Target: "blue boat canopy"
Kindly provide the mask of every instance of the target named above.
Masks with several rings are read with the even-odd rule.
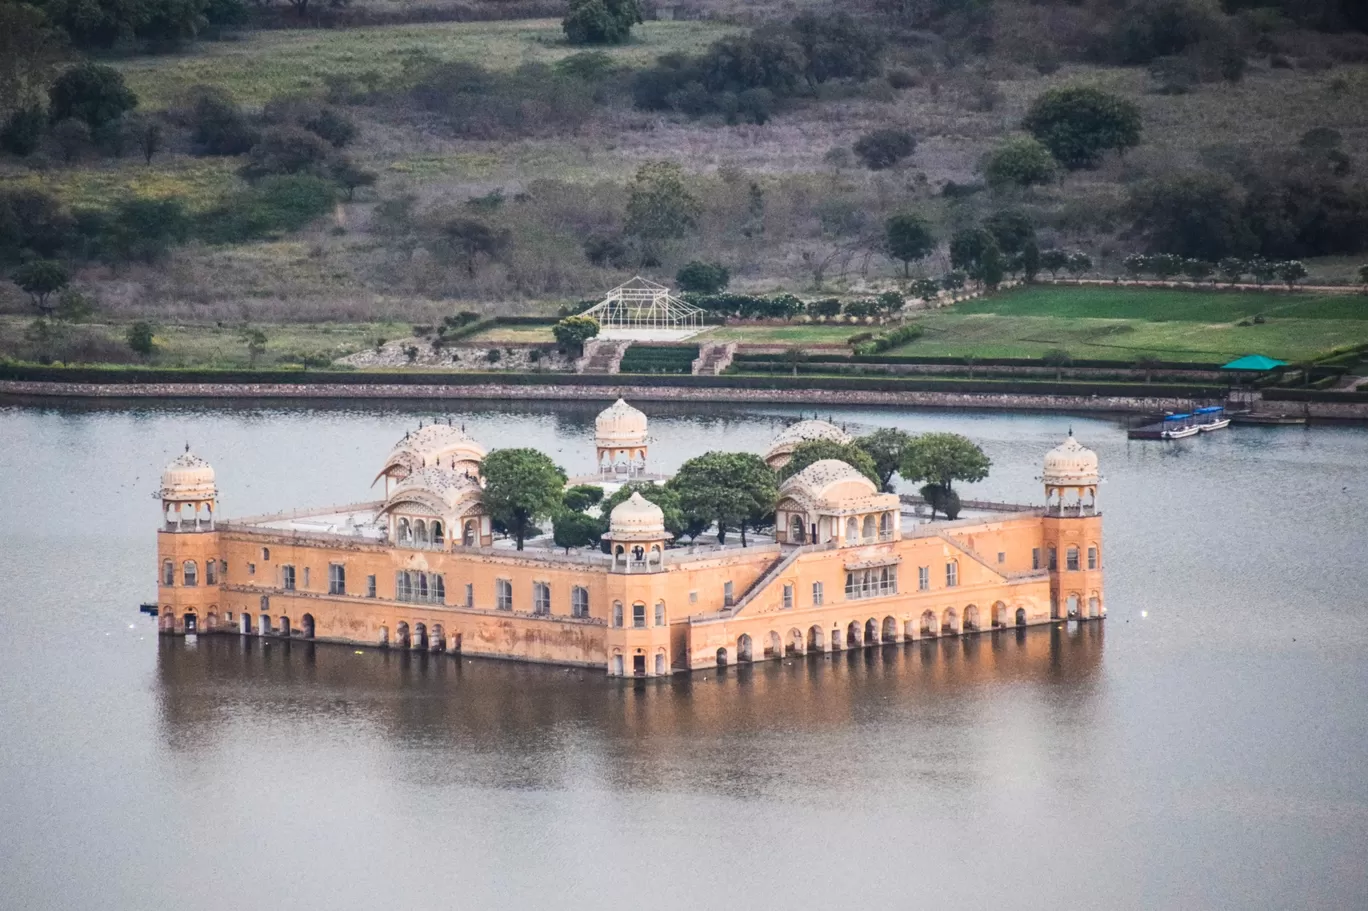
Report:
[[[1194,410],[1194,414],[1209,414],[1224,411],[1224,406],[1209,406]]]
[[[1192,414],[1179,414],[1175,415],[1171,415],[1164,418],[1165,421],[1175,421],[1185,419],[1192,417]]]
[[[1248,355],[1225,364],[1221,369],[1228,370],[1259,371],[1269,371],[1288,364],[1286,362],[1261,355]]]

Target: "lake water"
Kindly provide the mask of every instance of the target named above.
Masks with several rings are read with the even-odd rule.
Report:
[[[855,432],[878,425],[965,432],[994,458],[991,479],[965,490],[987,499],[1038,500],[1039,461],[1070,426],[1102,459],[1109,620],[1079,629],[1047,628],[737,668],[656,682],[613,682],[594,672],[225,638],[160,640],[136,605],[154,596],[158,470],[188,442],[216,466],[225,516],[362,499],[389,446],[430,410],[398,403],[358,407],[311,404],[0,407],[0,909],[543,908],[839,907],[1204,909],[1365,907],[1368,882],[1368,430],[1347,427],[1241,428],[1177,443],[1127,442],[1121,425],[1094,418],[850,409],[829,412]],[[653,466],[668,469],[709,448],[760,450],[797,408],[710,409],[651,405]],[[591,470],[593,403],[577,406],[492,406],[449,411],[490,448],[527,444],[547,450],[572,474]]]

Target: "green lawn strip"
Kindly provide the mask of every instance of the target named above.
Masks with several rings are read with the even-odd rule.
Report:
[[[566,44],[559,20],[517,20],[489,22],[436,23],[341,29],[289,29],[248,32],[240,40],[198,43],[193,53],[136,58],[117,64],[145,107],[163,108],[173,103],[190,86],[200,83],[222,86],[243,104],[259,104],[279,94],[321,94],[328,76],[360,77],[373,72],[386,79],[399,75],[407,62],[418,60],[469,61],[494,69],[510,69],[528,62],[552,62],[581,50]],[[647,22],[633,30],[632,40],[623,46],[602,49],[624,65],[643,65],[669,52],[695,52],[737,28],[704,21]]]
[[[1037,285],[956,304],[953,311],[966,314],[991,313],[1003,316],[1047,316],[1077,318],[1128,319],[1152,321],[1192,321],[1208,323],[1233,322],[1258,315],[1318,319],[1368,319],[1368,300],[1356,295],[1233,291],[1206,288],[1192,289],[1153,289],[1095,286],[1063,286]]]

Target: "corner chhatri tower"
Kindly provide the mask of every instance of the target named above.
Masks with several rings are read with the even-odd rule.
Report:
[[[829,652],[1104,617],[1098,460],[1071,436],[1044,458],[1045,507],[965,503],[966,518],[928,523],[917,514],[917,500],[882,492],[856,469],[838,460],[817,461],[780,484],[773,535],[756,535],[752,544],[674,543],[661,508],[638,491],[611,511],[601,547],[567,554],[543,536],[521,551],[494,535],[480,477],[484,447],[450,424],[433,424],[406,435],[383,462],[385,499],[329,509],[285,512],[230,521],[218,518],[214,469],[187,451],[166,467],[160,492],[163,515],[158,540],[160,630],[169,634],[221,632],[483,656],[595,668],[614,676],[650,677],[812,652]],[[605,483],[645,475],[647,417],[620,400],[598,417],[594,443]],[[850,440],[843,430],[823,421],[802,421],[785,429],[767,449],[767,462],[785,464],[797,443],[810,439]]]

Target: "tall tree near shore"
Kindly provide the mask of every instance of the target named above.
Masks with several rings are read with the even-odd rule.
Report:
[[[733,528],[740,530],[742,544],[746,545],[746,529],[773,511],[777,496],[777,486],[774,473],[759,456],[749,453],[710,452],[685,462],[669,484],[678,494],[680,507],[687,521],[694,520],[717,525],[719,543],[724,545],[727,531]]]
[[[522,551],[528,530],[539,520],[553,516],[562,509],[562,495],[566,481],[565,473],[543,453],[529,448],[511,448],[491,451],[482,462],[481,473],[485,481],[483,503],[491,518],[508,529],[515,539],[517,549]]]
[[[878,481],[882,490],[891,492],[893,475],[899,471],[905,452],[914,439],[910,434],[895,428],[880,428],[872,433],[856,439],[854,444],[867,453],[872,460],[878,475]]]
[[[940,502],[932,502],[933,509],[943,506],[953,493],[953,481],[976,482],[988,477],[991,461],[978,445],[962,435],[950,433],[929,433],[916,438],[906,447],[900,467],[901,477],[912,483],[924,481],[939,488],[935,493]]]

